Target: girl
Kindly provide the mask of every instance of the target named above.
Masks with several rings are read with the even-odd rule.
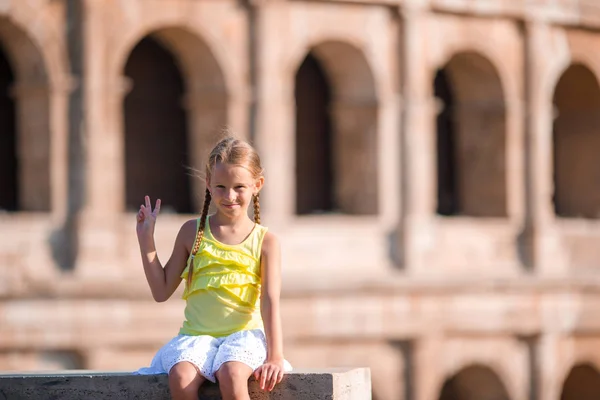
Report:
[[[186,301],[185,319],[178,335],[158,351],[150,367],[139,370],[140,374],[167,373],[172,399],[197,399],[199,387],[205,380],[218,381],[223,399],[249,399],[247,381],[253,373],[263,390],[272,390],[282,379],[284,370],[292,369],[284,359],[279,308],[280,286],[280,253],[278,239],[260,224],[259,193],[265,181],[258,154],[247,142],[228,137],[219,142],[210,154],[206,169],[206,190],[202,214],[199,219],[187,221],[181,228],[177,236],[171,257],[163,268],[157,256],[153,234],[161,203],[159,198],[153,211],[148,195],[137,216],[137,233],[145,274],[155,302],[163,302],[170,298],[183,278],[186,282],[183,297]],[[254,209],[254,222],[248,217],[248,208],[251,203]],[[210,201],[215,205],[216,212],[208,216]]]

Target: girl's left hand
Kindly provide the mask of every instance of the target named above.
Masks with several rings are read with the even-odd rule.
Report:
[[[284,372],[284,364],[283,360],[266,360],[265,363],[255,370],[254,375],[255,378],[259,383],[261,390],[265,390],[272,391],[276,384],[281,382],[283,378]]]

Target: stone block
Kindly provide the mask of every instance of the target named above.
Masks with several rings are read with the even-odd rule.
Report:
[[[69,371],[53,373],[0,374],[0,398],[11,400],[50,399],[73,400],[127,399],[162,400],[170,400],[167,375],[135,375],[125,372]],[[371,383],[370,370],[366,368],[349,369],[300,370],[287,374],[284,379],[271,393],[261,391],[256,381],[251,377],[249,384],[251,398],[257,400],[275,399],[280,400],[371,400]],[[200,389],[199,400],[221,400],[218,385],[207,382]]]

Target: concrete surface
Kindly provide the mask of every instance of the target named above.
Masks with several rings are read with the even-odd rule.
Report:
[[[170,400],[167,375],[134,375],[122,372],[67,371],[58,373],[23,373],[0,374],[0,400],[39,400],[43,399],[64,400],[136,399],[153,400]],[[271,393],[261,391],[255,380],[251,379],[249,385],[252,400],[371,400],[371,385],[370,370],[366,368],[351,369],[300,370],[286,375],[281,384]],[[217,385],[209,383],[201,387],[199,400],[214,400],[221,399]]]

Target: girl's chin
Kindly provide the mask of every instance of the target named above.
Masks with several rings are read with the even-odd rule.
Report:
[[[241,207],[238,205],[234,206],[230,206],[232,207],[227,206],[223,206],[219,207],[222,212],[226,214],[237,214],[241,211]]]

